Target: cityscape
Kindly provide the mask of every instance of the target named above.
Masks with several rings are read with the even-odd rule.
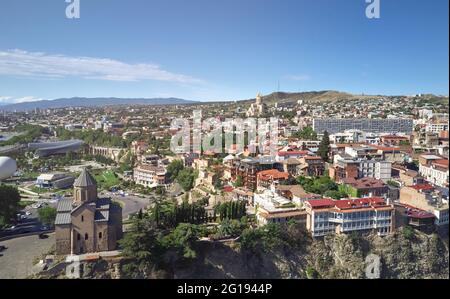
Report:
[[[94,38],[84,51],[54,45],[65,38],[46,39],[46,46],[39,50],[40,42],[31,42],[25,51],[29,36],[36,29],[23,30],[24,39],[14,37],[21,30],[2,28],[0,40],[0,279],[175,279],[180,280],[303,279],[449,279],[449,110],[448,87],[448,1],[418,1],[410,6],[424,14],[439,11],[441,19],[420,30],[434,30],[433,37],[402,48],[396,62],[385,62],[386,74],[402,63],[414,65],[415,70],[398,73],[398,85],[378,68],[371,88],[351,76],[316,86],[316,74],[281,76],[245,80],[247,70],[233,76],[226,65],[233,54],[224,57],[224,71],[231,81],[223,81],[215,71],[207,74],[201,65],[190,75],[183,74],[190,63],[155,65],[132,62],[143,58],[142,54],[121,46],[107,54]],[[59,11],[59,23],[70,27],[75,37],[86,31],[99,4],[82,0],[48,4],[48,14]],[[390,26],[389,14],[400,13],[395,4],[382,0],[379,19],[366,17],[367,5],[376,5],[377,1],[346,1],[342,11],[354,5],[349,15],[360,11],[359,22],[365,26]],[[221,7],[225,16],[230,8],[255,9],[255,14],[265,14],[255,0],[244,4],[229,0],[219,4],[196,3],[214,12]],[[433,54],[421,56],[422,62],[414,64],[416,54],[403,54],[419,43],[432,44],[433,38],[441,40],[444,46]],[[286,0],[282,9],[272,3],[275,16],[299,4],[315,13],[317,8],[333,10],[309,0],[294,4]],[[17,15],[20,5],[8,0],[0,5],[0,26],[5,25],[4,10]],[[195,287],[183,282],[177,294],[215,292],[209,287]],[[263,294],[272,292],[275,284],[253,289],[247,285],[234,292]],[[189,56],[190,46],[181,54],[158,52],[156,44],[154,57]],[[329,29],[335,17],[314,30],[315,34],[348,28]],[[275,73],[285,62],[275,59],[266,66],[268,73]],[[240,62],[243,68],[249,67],[265,54],[257,52],[252,63]],[[279,24],[265,29],[268,35],[275,34],[284,23]],[[112,1],[111,15],[118,13],[121,1]],[[304,45],[287,43],[285,51],[294,51]],[[434,76],[420,85],[429,67]],[[291,58],[307,59],[308,55],[300,51]],[[237,84],[221,97],[222,87]],[[166,4],[157,3],[158,9],[165,15]],[[321,35],[306,42],[321,44]],[[123,30],[132,30],[137,24],[131,21]],[[412,41],[407,37],[397,36],[405,45]],[[191,33],[193,41],[206,32]],[[145,8],[143,1],[132,1],[138,7]],[[118,41],[124,32],[115,27]],[[39,25],[43,31],[53,32],[45,25]],[[344,50],[337,40],[336,51]],[[143,18],[134,8],[129,10]],[[333,55],[322,58],[327,62]]]

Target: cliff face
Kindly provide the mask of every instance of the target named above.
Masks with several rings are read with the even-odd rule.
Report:
[[[221,278],[250,279],[254,278],[269,279],[304,279],[308,278],[337,279],[365,279],[369,274],[370,278],[399,279],[449,278],[449,265],[448,234],[443,238],[436,235],[427,235],[417,232],[411,237],[399,231],[391,235],[384,237],[372,235],[362,237],[349,235],[329,236],[322,239],[315,239],[299,240],[303,245],[302,250],[293,251],[287,247],[267,252],[249,252],[241,249],[235,244],[227,244],[204,242],[199,243],[195,260],[185,263],[176,260],[164,269],[155,270],[149,269],[133,277],[138,278],[145,278],[214,279]],[[120,261],[113,262],[99,261],[94,263],[87,263],[84,267],[82,278],[128,278],[124,270],[129,262]],[[60,273],[49,278],[63,278],[65,273]]]
[[[303,252],[292,252],[288,250],[282,250],[261,254],[246,253],[222,244],[202,244],[198,258],[188,267],[174,269],[173,274],[175,278],[312,278],[362,279],[367,277],[366,271],[370,277],[388,278],[392,279],[449,278],[449,262],[448,239],[444,240],[436,235],[431,236],[416,232],[415,236],[411,239],[407,239],[401,231],[386,237],[371,236],[361,237],[355,237],[344,235],[327,237],[322,240],[315,240],[310,243]]]

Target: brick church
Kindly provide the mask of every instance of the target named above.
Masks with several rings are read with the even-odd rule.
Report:
[[[108,198],[98,198],[96,181],[86,169],[83,169],[79,177],[75,180],[74,185],[73,199],[67,198],[59,201],[57,207],[57,214],[55,222],[56,246],[56,254],[60,255],[89,253],[96,252],[115,250],[117,246],[117,242],[122,236],[122,209],[118,204],[114,203]]]

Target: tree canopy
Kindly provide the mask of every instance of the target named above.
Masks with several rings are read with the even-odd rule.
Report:
[[[16,213],[19,209],[20,195],[18,191],[15,187],[3,184],[1,184],[0,187],[0,227],[6,225],[10,224],[14,218]]]

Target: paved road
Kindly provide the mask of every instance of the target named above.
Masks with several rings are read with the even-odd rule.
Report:
[[[128,216],[135,213],[139,212],[140,209],[144,210],[150,205],[151,201],[152,200],[148,198],[150,197],[142,198],[131,195],[130,195],[122,197],[123,196],[112,196],[112,200],[122,203],[123,209],[122,207],[122,211],[123,219],[127,219]]]
[[[38,235],[17,238],[5,241],[1,241],[0,244],[9,248],[2,252],[1,253],[4,256],[0,256],[0,279],[16,279],[25,278],[32,274],[33,260],[37,257],[49,251],[55,243],[54,234],[49,234],[47,239],[39,239]]]

